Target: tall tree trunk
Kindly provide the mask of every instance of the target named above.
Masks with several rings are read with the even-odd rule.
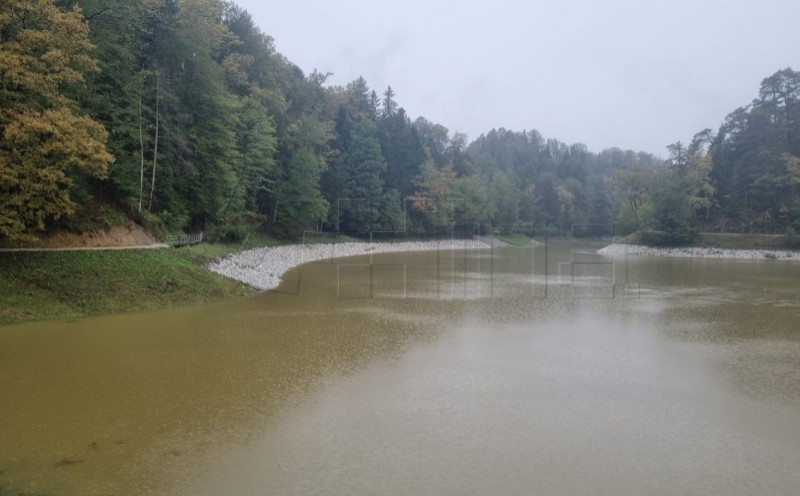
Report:
[[[140,151],[140,184],[138,208],[138,212],[141,214],[143,199],[144,164],[143,134],[142,125],[142,88],[140,85],[139,92],[139,99],[138,103],[139,117],[139,129]]]
[[[157,85],[156,94],[156,102],[155,115],[156,119],[154,143],[153,162],[151,184],[148,207],[148,210],[151,210],[156,178],[157,157],[158,149],[159,127],[159,109],[160,87],[160,74],[158,70],[156,72]]]

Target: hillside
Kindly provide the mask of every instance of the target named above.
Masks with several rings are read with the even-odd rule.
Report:
[[[408,116],[390,86],[379,94],[361,77],[343,87],[328,85],[326,73],[305,73],[277,51],[270,36],[260,31],[249,14],[232,3],[215,0],[81,0],[68,2],[11,0],[4,3],[0,15],[3,60],[0,113],[0,243],[32,242],[36,237],[67,243],[92,242],[52,232],[85,232],[133,221],[156,233],[214,230],[224,239],[242,239],[258,229],[286,238],[300,237],[303,231],[337,231],[363,237],[374,231],[391,231],[425,237],[451,231],[455,225],[466,233],[570,234],[576,229],[619,234],[652,230],[664,232],[668,243],[691,243],[700,230],[793,234],[800,226],[800,73],[784,68],[764,80],[753,103],[732,112],[719,129],[698,131],[689,144],[669,143],[666,161],[647,153],[612,148],[595,153],[583,146],[546,138],[536,131],[491,130],[473,140],[422,117]],[[121,218],[109,224],[94,214],[102,211]]]

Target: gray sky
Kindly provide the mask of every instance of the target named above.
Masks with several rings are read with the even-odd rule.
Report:
[[[396,0],[390,3],[371,0],[234,0],[251,13],[263,31],[274,38],[277,49],[305,71],[333,72],[330,83],[343,85],[361,75],[380,94],[389,84],[412,119],[422,116],[474,138],[494,128],[538,130],[542,135],[569,143],[582,142],[595,152],[613,146],[665,155],[665,145],[678,140],[689,141],[694,133],[708,126],[716,130],[728,113],[754,99],[763,78],[786,66],[800,71],[800,0],[761,0],[739,1],[707,0],[553,0],[545,1],[497,0],[486,2],[443,0]]]

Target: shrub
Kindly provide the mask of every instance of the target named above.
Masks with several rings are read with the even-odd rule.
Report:
[[[207,234],[207,239],[212,242],[227,243],[241,243],[254,233],[253,227],[248,225],[227,225],[210,229]]]
[[[789,226],[786,231],[787,242],[788,248],[793,249],[800,249],[800,239],[798,239],[797,232],[793,226]]]

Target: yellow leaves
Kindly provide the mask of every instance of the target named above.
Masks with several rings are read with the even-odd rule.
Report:
[[[784,158],[786,166],[786,182],[790,185],[796,185],[800,184],[800,157],[798,157],[789,153],[784,154]]]
[[[559,185],[554,188],[558,199],[558,206],[559,212],[563,215],[567,215],[574,210],[575,206],[575,194],[563,185]]]
[[[72,181],[67,172],[75,168],[97,177],[104,177],[113,158],[104,148],[106,133],[101,126],[85,116],[75,116],[67,107],[37,112],[27,112],[15,115],[3,133],[3,146],[0,150],[0,235],[18,239],[31,227],[42,230],[48,218],[56,219],[63,215],[72,213],[73,206],[68,193]]]
[[[227,83],[230,87],[236,89],[247,88],[249,85],[249,80],[247,72],[252,64],[254,59],[251,55],[232,53],[225,58],[222,64],[225,71]]]
[[[11,147],[11,154],[23,161],[34,161],[46,169],[47,164],[61,168],[75,167],[97,177],[104,177],[108,166],[114,159],[105,149],[104,143],[108,135],[103,127],[86,116],[77,116],[65,107],[38,112],[26,112],[18,115],[5,129],[4,139]]]
[[[64,85],[83,81],[81,71],[88,71],[97,69],[96,62],[88,55],[92,47],[88,37],[88,25],[82,22],[82,16],[78,7],[70,11],[61,11],[49,0],[5,0],[0,8],[0,27],[6,39],[0,45],[0,73],[3,86],[10,91],[18,91],[30,96],[42,97],[52,103],[64,103],[59,90]]]
[[[431,192],[435,198],[440,199],[444,198],[449,195],[450,189],[450,183],[455,179],[456,175],[452,166],[448,164],[437,172],[433,183],[431,186]]]
[[[52,49],[41,55],[40,60],[46,64],[52,67],[57,67],[61,68],[66,67],[69,60],[65,53],[58,49]]]
[[[423,212],[437,212],[437,205],[436,201],[431,198],[424,192],[417,192],[409,197],[412,203],[413,209]]]
[[[0,203],[0,235],[14,239],[21,237],[32,228],[43,230],[47,218],[58,218],[62,215],[71,212],[72,208],[66,189],[71,182],[63,171],[48,169],[38,169],[35,161],[17,162],[11,154],[3,153],[0,157]]]
[[[107,134],[103,127],[88,117],[75,114],[70,108],[71,103],[62,93],[65,85],[82,82],[82,71],[96,70],[97,66],[89,53],[92,47],[88,37],[88,28],[78,8],[68,11],[57,8],[52,0],[3,0],[0,4],[0,31],[4,35],[0,47],[0,92],[4,97],[0,102],[0,236],[15,239],[31,239],[33,231],[44,229],[47,221],[73,213],[73,204],[69,197],[70,175],[78,172],[102,178],[113,158],[105,149]]]
[[[419,211],[426,212],[435,213],[452,208],[450,197],[450,190],[451,184],[456,176],[451,165],[447,165],[438,171],[431,161],[426,161],[423,165],[423,180],[416,183],[416,186],[421,189],[415,193],[411,198],[413,208]]]

